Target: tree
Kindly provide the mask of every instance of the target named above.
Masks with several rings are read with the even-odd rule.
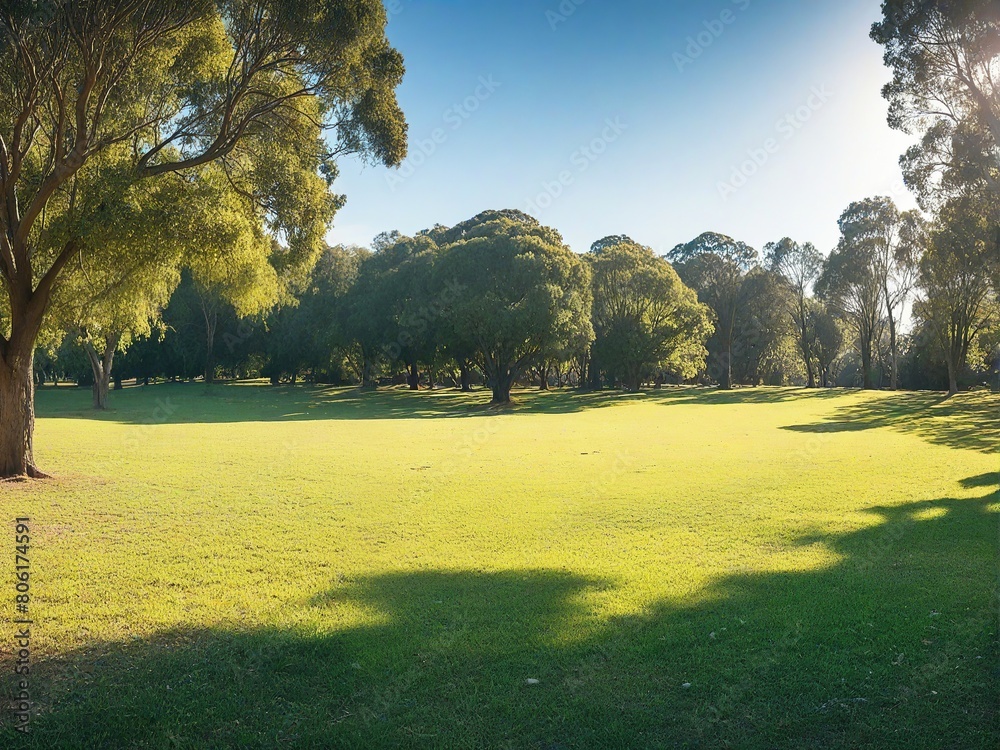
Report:
[[[814,284],[818,280],[823,268],[823,257],[812,243],[799,244],[787,237],[777,242],[768,244],[765,248],[766,265],[781,277],[791,293],[787,310],[796,329],[798,347],[806,369],[808,388],[816,388],[816,374],[814,368],[814,342],[808,315],[808,300]]]
[[[352,344],[351,361],[363,389],[373,389],[377,388],[377,372],[380,360],[384,354],[385,332],[381,315],[385,307],[380,279],[373,253],[365,250],[358,253],[358,267],[356,280],[346,295],[344,325]]]
[[[763,384],[782,385],[789,381],[799,370],[793,326],[787,312],[793,305],[792,294],[779,275],[758,266],[749,272],[743,282],[741,310],[736,322],[731,362],[734,382],[757,386]]]
[[[216,169],[234,186],[262,229],[281,242],[278,275],[294,277],[314,263],[337,202],[328,192],[337,156],[352,151],[388,165],[399,164],[405,153],[405,125],[394,95],[403,73],[402,57],[385,41],[386,12],[380,0],[235,0],[213,3],[206,0],[52,0],[46,3],[6,2],[0,8],[0,166],[0,276],[3,288],[4,325],[0,341],[0,476],[42,476],[33,459],[33,352],[56,288],[74,257],[89,256],[95,266],[117,262],[86,236],[99,217],[79,211],[100,211],[101,204],[89,200],[81,210],[72,201],[73,185],[99,168],[114,171],[107,198],[117,200],[151,180],[200,179],[205,170]],[[50,222],[70,230],[50,233]]]
[[[376,238],[376,249],[365,270],[376,275],[379,292],[376,300],[370,300],[367,307],[380,323],[382,333],[383,351],[388,360],[401,362],[407,368],[407,382],[410,390],[420,390],[420,364],[433,362],[439,350],[439,332],[435,324],[440,304],[436,299],[434,272],[439,253],[438,245],[429,236],[405,237],[396,232]]]
[[[126,349],[135,338],[148,337],[160,323],[161,312],[180,280],[179,264],[194,234],[187,230],[212,218],[210,211],[204,217],[193,214],[203,205],[201,199],[214,197],[200,191],[201,186],[186,182],[149,181],[117,201],[104,181],[109,170],[99,170],[88,175],[77,176],[70,197],[77,210],[62,210],[46,229],[51,234],[61,233],[102,248],[102,254],[113,262],[98,263],[92,254],[80,253],[67,264],[61,283],[53,293],[46,329],[47,336],[59,338],[69,330],[85,351],[93,372],[93,407],[106,409],[115,354]],[[67,223],[74,215],[101,219],[74,226]],[[106,153],[100,157],[106,167],[110,160]]]
[[[823,303],[817,300],[809,300],[807,304],[807,313],[811,339],[813,340],[815,353],[822,385],[824,388],[831,387],[833,380],[832,367],[840,356],[844,345],[844,333],[841,321],[829,311]]]
[[[444,312],[459,348],[472,352],[492,388],[494,405],[510,403],[512,384],[530,368],[556,353],[593,339],[590,317],[592,303],[588,267],[564,243],[560,235],[520,211],[487,211],[449,230],[439,230],[433,234],[444,241],[437,277],[450,291]]]
[[[624,236],[606,238],[595,243],[586,258],[591,268],[593,295],[593,321],[595,336],[593,351],[595,366],[604,368],[613,379],[621,382],[631,391],[639,391],[643,379],[655,373],[670,371],[682,378],[693,377],[704,365],[706,355],[705,342],[713,331],[709,309],[699,303],[695,292],[684,285],[669,263],[650,249]]]
[[[875,197],[852,203],[840,219],[843,247],[853,247],[853,262],[870,264],[871,278],[877,283],[879,300],[889,336],[890,388],[895,391],[898,386],[899,356],[899,324],[915,283],[919,258],[925,243],[926,224],[918,211],[900,212],[889,197]]]
[[[816,286],[817,294],[850,324],[862,363],[864,389],[873,389],[874,346],[881,334],[885,301],[885,281],[880,268],[880,247],[876,238],[879,233],[878,206],[868,201],[852,203],[838,220],[841,234],[837,247],[828,258]]]
[[[991,288],[988,269],[996,261],[996,246],[991,228],[990,209],[986,200],[975,200],[968,197],[952,201],[943,208],[928,249],[921,262],[919,285],[923,295],[915,306],[915,313],[936,335],[948,368],[949,394],[958,393],[958,379],[966,366],[971,348],[979,335],[992,321],[995,311],[990,298]]]
[[[716,318],[716,335],[720,344],[720,363],[719,382],[723,391],[733,388],[732,367],[734,338],[738,317],[745,299],[744,285],[748,272],[757,265],[757,251],[747,245],[724,235],[709,232],[684,245],[678,245],[666,257],[676,269],[683,283],[697,291],[699,299],[712,309]]]
[[[351,345],[345,325],[348,313],[346,308],[348,295],[357,278],[359,261],[359,249],[351,247],[333,246],[325,249],[318,262],[306,289],[298,299],[275,310],[267,320],[260,350],[266,361],[261,373],[277,384],[284,375],[293,379],[300,370],[309,369],[315,382],[342,382],[344,354]]]
[[[904,132],[922,132],[921,142],[911,148],[901,160],[908,185],[916,191],[925,210],[939,206],[970,186],[987,189],[993,196],[990,218],[995,225],[1000,219],[1000,142],[1000,6],[993,0],[883,0],[883,20],[873,25],[871,37],[884,47],[884,59],[894,78],[882,91],[890,104],[889,125]]]

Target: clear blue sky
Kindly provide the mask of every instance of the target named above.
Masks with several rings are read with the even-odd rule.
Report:
[[[915,205],[901,185],[898,159],[911,139],[888,128],[880,88],[890,77],[867,31],[879,15],[879,0],[414,0],[387,0],[390,39],[406,59],[407,75],[398,95],[410,125],[410,158],[400,171],[343,160],[336,189],[349,197],[331,235],[331,241],[368,245],[376,233],[394,228],[408,234],[440,222],[449,226],[488,208],[519,208],[560,231],[574,250],[584,253],[594,240],[623,232],[663,253],[707,230],[724,232],[758,247],[784,236],[814,243],[825,253],[837,243],[836,218],[851,201],[878,194],[892,195],[902,207]]]

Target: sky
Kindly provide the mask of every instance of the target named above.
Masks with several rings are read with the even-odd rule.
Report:
[[[388,38],[403,56],[408,70],[398,94],[410,128],[409,159],[397,170],[344,159],[335,189],[348,197],[330,235],[331,242],[366,245],[381,231],[398,230],[407,235],[437,224],[453,225],[486,209],[519,208],[559,231],[573,250],[585,253],[593,242],[610,234],[626,234],[662,254],[706,231],[721,232],[758,248],[787,236],[828,253],[838,242],[837,218],[853,200],[888,194],[904,209],[916,205],[902,183],[898,160],[913,138],[888,128],[881,88],[890,78],[878,47],[867,34],[881,14],[876,0],[388,0]]]

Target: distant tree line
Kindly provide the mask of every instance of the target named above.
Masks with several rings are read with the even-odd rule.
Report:
[[[97,395],[132,379],[139,381],[264,377],[276,384],[303,381],[364,386],[490,388],[496,403],[508,403],[513,386],[640,389],[684,382],[723,387],[777,385],[951,390],[996,381],[1000,336],[997,295],[997,239],[983,206],[971,201],[951,202],[931,224],[918,211],[900,212],[889,198],[879,197],[853,203],[840,218],[841,240],[826,258],[813,245],[784,238],[759,251],[719,233],[706,233],[662,256],[625,235],[602,238],[582,257],[569,249],[557,232],[518,210],[488,211],[454,227],[436,226],[410,237],[392,231],[376,238],[371,248],[328,246],[300,291],[262,313],[257,305],[239,308],[231,280],[210,281],[186,269],[168,303],[141,319],[141,327],[105,328],[117,342],[99,357],[79,329],[35,356],[38,382],[72,380],[94,387],[96,407],[106,402]]]

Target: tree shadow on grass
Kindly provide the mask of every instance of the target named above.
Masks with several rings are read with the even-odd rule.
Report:
[[[949,398],[941,394],[913,393],[897,393],[882,398],[844,404],[827,420],[812,424],[789,426],[783,429],[807,433],[828,433],[861,431],[888,427],[902,432],[915,434],[930,442],[960,449],[969,449],[987,453],[1000,453],[1000,397],[990,394],[965,394]]]
[[[449,389],[430,392],[414,392],[398,389],[366,390],[317,386],[268,387],[239,384],[216,384],[209,388],[201,384],[177,383],[134,388],[112,394],[111,410],[99,413],[90,408],[89,390],[64,388],[38,392],[37,407],[38,417],[80,419],[130,424],[272,422],[331,420],[438,419],[509,415],[568,414],[632,403],[725,405],[748,404],[768,405],[809,399],[826,400],[845,397],[848,391],[783,388],[744,388],[731,391],[691,387],[667,388],[642,392],[555,390],[547,392],[526,389],[514,392],[515,403],[507,407],[490,407],[490,392],[482,389],[470,394]]]
[[[877,523],[845,535],[806,535],[798,544],[823,544],[838,557],[830,567],[789,572],[734,571],[715,580],[693,601],[658,601],[639,614],[602,618],[594,602],[615,596],[616,582],[552,570],[403,572],[331,583],[329,590],[303,597],[298,607],[311,614],[370,613],[366,624],[325,633],[292,629],[180,629],[149,639],[100,644],[38,664],[32,679],[39,709],[28,746],[38,748],[362,747],[659,748],[995,748],[1000,700],[997,639],[997,492],[975,499],[944,499],[871,509]],[[15,746],[13,733],[0,726],[0,742]],[[990,487],[984,477],[971,477],[968,486]]]

